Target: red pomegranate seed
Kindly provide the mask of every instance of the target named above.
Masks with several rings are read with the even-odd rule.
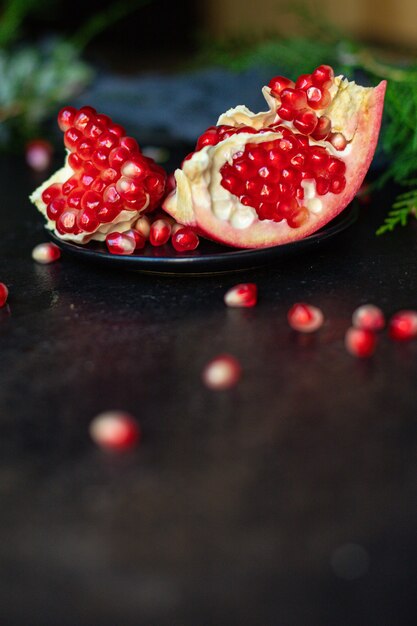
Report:
[[[319,87],[328,89],[332,84],[334,77],[334,73],[332,68],[328,65],[321,65],[315,69],[311,75],[313,84]]]
[[[111,451],[122,451],[134,448],[139,442],[141,438],[141,430],[138,423],[133,416],[125,412],[119,411],[106,411],[96,416],[92,421],[89,429],[92,440],[101,448]]]
[[[44,140],[39,139],[29,142],[26,146],[25,156],[27,164],[34,170],[38,172],[42,172],[46,170],[50,167],[53,150],[51,143]]]
[[[285,89],[290,88],[294,88],[295,86],[294,82],[285,77],[281,76],[276,76],[269,81],[268,85],[274,95],[278,95]]]
[[[317,125],[318,121],[316,114],[314,112],[307,109],[303,109],[296,114],[294,118],[294,126],[297,130],[305,135],[311,134],[315,129]]]
[[[76,220],[76,224],[79,229],[87,233],[92,233],[98,228],[100,223],[95,210],[90,208],[85,208],[78,212]]]
[[[417,312],[413,310],[403,310],[396,313],[391,319],[389,323],[389,334],[392,339],[399,341],[405,341],[417,337]]]
[[[48,218],[53,221],[56,221],[61,214],[64,210],[66,205],[64,198],[56,198],[50,202],[47,206],[46,211]]]
[[[58,125],[60,129],[64,132],[69,129],[73,125],[75,116],[77,112],[75,108],[70,106],[66,106],[59,111],[58,116]]]
[[[201,150],[203,147],[216,145],[219,141],[219,135],[217,129],[212,128],[205,131],[199,138],[196,145],[196,150]]]
[[[331,131],[331,122],[328,117],[323,115],[318,120],[317,126],[316,126],[315,130],[311,133],[311,137],[317,141],[326,139]]]
[[[105,204],[97,211],[97,217],[100,223],[108,223],[112,222],[119,213],[119,209],[117,205]]]
[[[307,208],[303,206],[299,207],[299,208],[286,218],[288,225],[292,228],[298,228],[305,224],[309,218],[309,212]]]
[[[6,304],[9,292],[7,287],[4,283],[0,282],[0,308],[4,306]]]
[[[298,89],[307,90],[312,84],[312,78],[310,74],[301,74],[298,78],[295,85],[296,89]]]
[[[176,251],[181,252],[185,252],[195,250],[198,246],[200,241],[198,236],[191,228],[187,227],[183,227],[176,230],[172,235],[171,240],[173,246]]]
[[[126,234],[117,232],[113,232],[106,236],[106,244],[108,249],[111,254],[126,255],[130,255],[134,252],[136,245],[136,241],[134,237]]]
[[[135,158],[130,159],[123,164],[121,168],[121,172],[122,176],[128,177],[137,180],[144,180],[148,174],[149,170],[149,166],[141,155],[135,155]]]
[[[331,133],[327,139],[333,146],[337,151],[342,151],[346,148],[347,144],[347,141],[343,134],[339,132],[335,132],[337,133]]]
[[[375,351],[377,341],[375,333],[369,330],[352,327],[347,330],[345,337],[345,346],[348,352],[353,356],[363,358],[370,357]]]
[[[158,219],[153,222],[150,228],[150,232],[149,237],[150,243],[154,246],[160,246],[165,244],[169,239],[171,235],[171,224],[165,219]]]
[[[222,354],[210,361],[205,367],[202,373],[202,380],[207,387],[214,390],[225,390],[231,388],[237,384],[241,377],[242,371],[239,361],[234,357],[228,354]]]
[[[134,226],[135,230],[139,232],[146,241],[149,238],[151,223],[148,217],[146,216],[142,216],[140,217],[139,217]]]
[[[75,149],[77,144],[82,138],[82,132],[74,127],[72,127],[65,131],[64,136],[64,143],[66,147],[70,150]]]
[[[317,307],[304,303],[297,303],[292,306],[288,312],[287,317],[290,326],[294,330],[307,333],[316,331],[323,325],[324,319],[322,311]]]
[[[255,306],[257,303],[257,298],[258,292],[256,283],[242,283],[234,286],[227,291],[224,296],[224,302],[228,307],[241,308],[246,308]]]
[[[36,246],[32,251],[32,257],[37,263],[44,264],[49,264],[54,262],[58,260],[61,256],[61,252],[59,248],[55,244],[51,243],[41,243]]]
[[[281,92],[281,98],[282,106],[296,111],[304,109],[307,107],[307,101],[306,94],[303,90],[299,89],[293,89],[289,88],[285,89]]]
[[[43,191],[41,196],[43,201],[45,204],[49,204],[52,200],[54,200],[60,196],[62,189],[62,185],[58,183],[55,183],[49,186]]]
[[[385,318],[381,309],[375,305],[368,304],[358,307],[354,312],[352,318],[353,327],[375,332],[383,329],[385,325]]]
[[[143,249],[146,243],[146,238],[139,232],[135,229],[130,229],[124,233],[126,236],[133,237],[133,238],[135,242],[135,250]]]

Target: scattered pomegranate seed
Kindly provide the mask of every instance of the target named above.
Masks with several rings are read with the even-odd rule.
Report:
[[[90,435],[94,442],[100,447],[107,450],[117,451],[121,451],[133,448],[138,444],[141,438],[141,430],[137,422],[134,417],[127,413],[119,411],[107,411],[96,416],[92,421],[90,425]]]
[[[345,337],[345,346],[348,352],[353,356],[361,358],[370,357],[375,351],[377,340],[375,333],[371,331],[360,328],[350,327],[347,331]]]
[[[187,227],[181,227],[183,228],[176,229],[174,234],[172,235],[171,240],[173,246],[176,251],[181,252],[185,252],[195,250],[198,246],[200,241],[198,236],[191,228]]]
[[[242,283],[234,286],[227,291],[224,296],[224,301],[227,306],[240,308],[252,307],[257,304],[257,296],[258,294],[257,285],[253,283]]]
[[[352,322],[354,327],[366,330],[374,331],[379,331],[383,329],[385,325],[385,318],[381,309],[375,305],[369,304],[361,306],[354,311],[352,318]]]
[[[135,250],[136,246],[136,242],[135,237],[124,233],[115,232],[109,233],[106,237],[106,244],[108,249],[111,254],[127,255],[131,255]]]
[[[143,249],[146,243],[146,239],[141,233],[134,229],[131,229],[123,233],[127,236],[132,237],[135,241],[135,250]]]
[[[203,371],[202,376],[203,382],[208,388],[216,390],[223,390],[228,389],[236,385],[241,376],[241,368],[240,364],[236,358],[226,353],[215,358],[207,364]]]
[[[0,308],[4,306],[6,304],[9,292],[7,287],[4,283],[0,282]]]
[[[307,333],[316,331],[323,325],[324,319],[322,311],[317,307],[304,303],[297,303],[292,306],[288,312],[287,317],[290,326],[294,330]]]
[[[389,323],[389,334],[392,339],[399,341],[405,341],[417,337],[417,312],[413,310],[403,310],[396,313],[391,319]]]
[[[52,263],[56,261],[60,258],[61,254],[59,247],[52,243],[41,243],[36,246],[32,251],[32,259],[41,264],[48,264]]]
[[[45,140],[38,139],[29,142],[26,146],[25,155],[27,164],[35,171],[42,172],[46,170],[50,167],[53,150],[51,143]]]
[[[158,219],[151,224],[149,237],[150,243],[154,246],[161,246],[165,244],[169,239],[171,235],[171,225],[168,220],[162,219]]]

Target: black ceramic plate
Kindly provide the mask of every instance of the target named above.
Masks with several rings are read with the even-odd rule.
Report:
[[[259,249],[238,249],[230,248],[202,239],[199,246],[195,251],[187,253],[176,253],[170,243],[160,247],[154,247],[149,244],[143,249],[133,255],[127,256],[110,254],[104,243],[92,242],[86,245],[80,245],[67,241],[63,241],[48,231],[52,239],[62,250],[83,260],[131,270],[162,273],[179,274],[184,273],[193,274],[237,271],[253,267],[262,266],[293,253],[305,251],[321,244],[344,231],[356,221],[358,214],[358,208],[356,203],[352,203],[334,220],[319,231],[301,240],[277,246]]]

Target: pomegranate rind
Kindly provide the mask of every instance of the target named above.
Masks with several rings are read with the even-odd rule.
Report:
[[[183,163],[183,168],[175,172],[177,187],[165,200],[162,208],[180,223],[194,227],[203,236],[230,246],[242,248],[261,248],[289,243],[304,238],[318,230],[336,217],[352,200],[360,187],[369,168],[377,145],[381,123],[386,85],[384,80],[376,88],[365,88],[337,77],[336,92],[333,102],[324,112],[331,120],[334,131],[342,131],[350,142],[344,151],[335,151],[327,142],[310,140],[310,144],[325,146],[333,155],[342,159],[346,165],[346,188],[338,195],[329,193],[321,197],[322,207],[319,212],[310,211],[309,219],[299,228],[291,228],[286,221],[258,220],[257,215],[249,226],[237,228],[225,219],[221,219],[212,210],[219,198],[237,203],[238,199],[221,187],[220,167],[237,151],[243,149],[246,143],[255,143],[277,139],[282,134],[274,132],[265,132],[258,135],[242,133],[236,134],[212,146],[205,146]],[[220,123],[234,125],[244,124],[258,129],[269,125],[275,118],[277,104],[265,87],[263,92],[270,106],[270,112],[254,114],[245,107],[240,106],[230,110],[218,118]]]

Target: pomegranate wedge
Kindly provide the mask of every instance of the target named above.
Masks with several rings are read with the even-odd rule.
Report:
[[[176,187],[166,199],[162,207],[180,223],[194,228],[199,234],[228,245],[243,248],[258,248],[282,244],[301,239],[321,228],[340,213],[350,202],[361,185],[375,152],[381,121],[386,82],[382,81],[375,89],[362,87],[340,76],[335,78],[331,67],[322,65],[310,75],[304,74],[294,83],[282,77],[274,77],[263,91],[270,110],[255,114],[244,106],[238,106],[221,115],[216,126],[210,128],[199,138],[195,151],[184,160],[182,168],[175,171]]]
[[[30,199],[47,219],[47,227],[62,239],[85,243],[92,239],[104,241],[107,235],[115,231],[124,232],[130,230],[141,214],[154,210],[158,205],[165,191],[166,173],[153,160],[143,155],[135,139],[127,136],[123,127],[113,123],[109,117],[98,113],[91,107],[86,106],[78,110],[67,106],[58,113],[58,125],[64,133],[64,141],[68,154],[65,165],[31,195]]]

